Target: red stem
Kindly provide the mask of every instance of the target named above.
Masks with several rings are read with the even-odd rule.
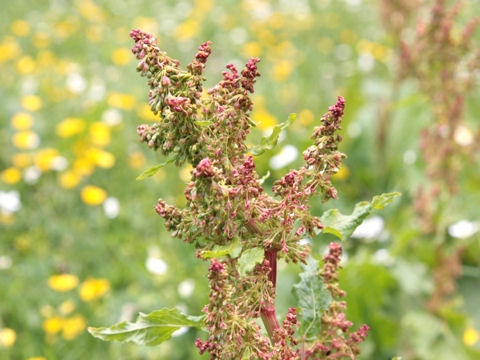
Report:
[[[265,307],[261,309],[261,317],[266,329],[269,336],[272,341],[275,329],[280,328],[280,326],[275,313],[275,303],[274,303],[265,304]],[[277,264],[277,256],[278,250],[268,249],[270,250],[265,250],[265,259],[269,261],[269,265],[271,270],[268,276],[273,285],[273,292],[275,293],[276,286]]]

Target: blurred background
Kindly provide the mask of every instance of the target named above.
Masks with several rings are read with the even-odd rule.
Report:
[[[207,264],[193,257],[194,248],[170,237],[153,208],[159,196],[179,206],[186,204],[182,193],[191,168],[168,166],[148,180],[135,181],[137,174],[163,160],[137,140],[136,125],[156,121],[148,106],[146,81],[137,76],[129,30],[136,27],[157,35],[159,46],[184,66],[190,62],[201,42],[213,40],[213,53],[207,64],[207,87],[219,82],[224,64],[233,63],[241,68],[251,56],[262,57],[258,68],[262,74],[255,88],[253,118],[258,124],[250,139],[252,144],[295,111],[298,120],[283,134],[276,148],[255,159],[259,174],[272,173],[265,183],[266,190],[287,171],[302,164],[302,151],[310,144],[309,135],[338,94],[347,98],[341,150],[349,156],[334,179],[340,198],[327,204],[312,202],[314,215],[334,206],[349,214],[355,203],[383,192],[402,191],[403,197],[385,211],[368,218],[344,246],[345,254],[340,286],[347,292],[348,317],[357,327],[366,322],[372,329],[362,350],[362,359],[387,359],[397,355],[407,359],[480,359],[480,168],[478,158],[463,159],[458,168],[458,192],[443,203],[442,211],[435,219],[436,232],[424,231],[415,206],[420,185],[429,183],[420,146],[420,131],[435,122],[431,104],[414,79],[399,79],[397,65],[399,50],[398,33],[387,26],[403,15],[402,32],[408,38],[415,30],[416,19],[427,14],[429,1],[319,0],[228,0],[132,1],[53,0],[3,1],[0,14],[0,306],[0,359],[204,359],[192,344],[199,335],[193,328],[154,348],[103,342],[90,337],[85,327],[107,325],[164,307],[176,307],[197,316],[208,299]],[[463,127],[456,132],[455,140],[461,147],[474,143],[480,117],[480,93],[467,93]],[[280,314],[296,304],[290,288],[298,279],[299,267],[281,262],[277,298]],[[452,280],[452,287],[433,310],[427,306],[439,283]],[[480,4],[467,0],[458,21],[480,14]],[[328,240],[313,238],[312,255],[321,257]],[[445,262],[436,261],[437,244],[442,244]],[[409,4],[411,19],[399,9]]]

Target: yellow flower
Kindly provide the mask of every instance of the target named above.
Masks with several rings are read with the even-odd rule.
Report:
[[[14,154],[12,158],[12,164],[17,167],[20,168],[24,168],[30,165],[31,161],[31,158],[29,154],[23,153],[16,153],[18,154]]]
[[[62,330],[63,325],[63,321],[62,317],[54,316],[45,320],[44,321],[42,325],[43,330],[48,334],[55,334]]]
[[[14,134],[12,139],[13,143],[17,148],[22,149],[31,149],[37,147],[39,143],[39,138],[37,134],[32,131],[23,131]]]
[[[47,360],[45,357],[41,356],[39,357],[31,357],[26,360]]]
[[[75,309],[75,303],[71,300],[66,300],[60,304],[59,309],[62,315],[68,315],[72,313]]]
[[[140,17],[135,17],[133,20],[133,27],[141,29],[146,32],[151,33],[157,33],[158,28],[158,24],[156,20],[154,18],[150,17],[138,16]]]
[[[7,38],[1,43],[0,44],[0,63],[2,63],[16,57],[20,52],[20,48],[17,42],[12,38]]]
[[[84,331],[86,327],[86,321],[84,317],[80,315],[75,315],[75,316],[65,319],[63,323],[63,327],[62,336],[67,340],[72,340]]]
[[[465,331],[463,336],[463,340],[464,344],[471,347],[477,343],[479,339],[479,334],[474,328],[470,327],[468,327]]]
[[[117,92],[112,92],[108,97],[107,101],[110,106],[125,110],[129,110],[133,108],[135,104],[135,100],[134,96],[126,94],[119,93]]]
[[[83,119],[77,118],[66,118],[56,126],[56,131],[57,135],[63,138],[67,138],[75,135],[82,132],[85,128],[85,122]]]
[[[59,155],[59,151],[53,148],[47,148],[39,151],[36,155],[34,159],[35,165],[43,171],[46,171],[51,169],[53,165],[54,161]]]
[[[182,181],[186,182],[190,181],[191,177],[191,171],[193,167],[189,164],[188,164],[180,170],[179,175],[182,180]]]
[[[29,74],[34,72],[36,67],[36,64],[34,60],[29,56],[23,56],[17,61],[16,66],[17,72],[21,74]]]
[[[98,205],[102,204],[105,200],[107,196],[105,190],[95,186],[90,185],[85,187],[84,187],[81,192],[81,197],[84,202],[89,205]]]
[[[195,10],[201,12],[205,13],[211,10],[214,6],[214,1],[212,0],[195,0]]]
[[[101,122],[96,122],[90,125],[90,140],[94,145],[101,146],[105,146],[109,144],[111,140],[110,131],[110,127],[107,125]]]
[[[0,348],[5,347],[10,347],[15,343],[16,339],[16,333],[13,329],[7,328],[2,328],[4,329],[0,329]]]
[[[73,187],[77,186],[81,179],[81,177],[74,172],[72,171],[68,171],[60,175],[59,180],[60,185],[64,188],[69,189],[73,188]]]
[[[42,101],[38,96],[34,95],[27,95],[29,96],[25,96],[21,99],[21,103],[24,108],[30,111],[34,112],[39,110],[42,106]]]
[[[46,47],[50,44],[51,40],[49,35],[47,33],[39,32],[35,34],[33,38],[33,44],[38,48],[42,48]]]
[[[94,165],[88,158],[84,157],[79,157],[81,158],[76,159],[73,165],[73,169],[75,174],[79,176],[86,176],[90,175],[93,171],[94,167]]]
[[[292,62],[288,60],[281,60],[274,65],[272,71],[272,77],[275,81],[279,82],[283,82],[284,81],[289,77],[292,72],[294,68],[294,66]]]
[[[298,119],[300,123],[304,126],[308,126],[310,124],[314,121],[314,115],[312,111],[308,109],[303,109],[299,114]]]
[[[71,17],[66,21],[61,21],[54,24],[54,32],[53,32],[55,36],[61,38],[65,38],[71,35],[76,30],[78,26],[78,22],[75,17]]]
[[[132,55],[131,51],[127,48],[116,48],[112,54],[112,60],[116,65],[123,66],[129,63],[132,57]]]
[[[101,297],[109,290],[110,286],[108,279],[98,279],[90,278],[83,282],[80,288],[80,296],[83,301],[89,301],[97,299]]]
[[[14,184],[20,181],[21,177],[21,173],[20,170],[14,167],[12,167],[5,169],[1,174],[1,178],[4,183],[10,184]]]
[[[278,12],[276,12],[272,14],[268,20],[268,25],[274,29],[279,29],[283,27],[285,23],[285,17],[282,13]]]
[[[11,29],[12,33],[16,35],[21,37],[25,37],[29,35],[31,29],[29,23],[23,20],[15,20],[11,25]]]
[[[86,19],[90,21],[101,22],[103,21],[105,16],[103,11],[102,8],[97,5],[92,1],[88,0],[81,0],[77,1],[77,6],[82,16]]]
[[[198,35],[199,26],[199,22],[196,20],[192,19],[188,19],[177,27],[175,30],[175,37],[180,40],[187,40],[193,38],[197,33]]]
[[[100,149],[92,148],[90,149],[89,149],[87,153],[87,157],[96,165],[103,168],[111,168],[115,163],[115,159],[114,155],[106,151]]]
[[[146,161],[145,156],[140,152],[135,152],[129,155],[129,164],[132,168],[137,169],[143,167]]]
[[[11,118],[11,123],[14,128],[18,130],[27,130],[32,126],[33,122],[33,118],[30,114],[19,112],[21,113],[17,113]]]
[[[344,180],[348,178],[349,176],[349,169],[344,163],[340,168],[338,172],[332,176],[332,178],[340,180]]]
[[[78,285],[78,277],[72,274],[61,274],[57,275],[52,275],[48,280],[48,286],[52,289],[59,292],[65,292],[70,290],[74,288]]]
[[[160,121],[161,119],[152,112],[150,108],[151,107],[146,104],[144,104],[138,108],[137,113],[142,119],[149,121]]]
[[[257,57],[261,55],[262,53],[262,48],[259,43],[255,42],[248,42],[242,46],[242,52],[245,56],[250,57]]]
[[[253,120],[257,123],[257,127],[263,131],[267,130],[271,128],[278,123],[277,119],[266,110],[261,108],[253,113]]]

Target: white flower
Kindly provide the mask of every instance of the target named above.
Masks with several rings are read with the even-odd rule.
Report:
[[[107,217],[111,219],[115,218],[118,216],[119,212],[119,200],[113,197],[109,197],[104,201],[103,205],[104,211]]]
[[[193,294],[195,287],[195,283],[193,279],[187,279],[183,281],[178,285],[178,291],[179,295],[183,298],[187,298],[191,296]]]
[[[2,256],[0,256],[0,270],[5,270],[10,268],[12,264],[12,261],[10,257],[6,255]]]
[[[269,163],[271,168],[275,170],[281,169],[282,168],[288,165],[293,162],[297,158],[299,153],[297,148],[293,145],[286,145],[281,149],[280,153],[279,153],[271,158]]]
[[[473,143],[474,137],[472,131],[468,128],[462,125],[459,125],[455,130],[454,134],[454,138],[457,143],[462,146],[468,146]]]
[[[0,211],[5,214],[10,214],[19,210],[21,207],[20,195],[18,191],[14,190],[6,192],[4,191],[0,191]]]
[[[120,110],[111,108],[113,109],[108,109],[102,113],[102,121],[107,124],[111,126],[114,126],[119,124],[122,122],[123,116]]]
[[[87,86],[87,82],[84,77],[79,74],[74,72],[75,73],[70,73],[67,77],[66,82],[66,86],[72,93],[77,94],[81,93],[85,90]]]
[[[363,221],[361,225],[357,227],[352,236],[354,238],[372,239],[378,237],[382,231],[384,227],[384,219],[379,216],[374,216]]]
[[[25,169],[23,176],[26,183],[31,184],[29,185],[35,184],[42,173],[41,169],[35,165],[32,165]]]
[[[159,258],[153,257],[149,257],[146,262],[146,266],[147,270],[156,275],[162,275],[166,273],[168,268],[168,267],[167,263],[163,260]]]
[[[470,237],[476,233],[479,229],[479,227],[478,223],[473,222],[466,220],[461,220],[449,226],[448,231],[449,235],[455,238],[464,239]]]

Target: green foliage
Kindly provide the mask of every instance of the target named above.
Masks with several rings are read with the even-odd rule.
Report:
[[[301,315],[301,321],[300,332],[307,340],[311,340],[315,338],[319,331],[321,326],[321,318],[323,313],[329,306],[332,300],[331,293],[325,287],[322,279],[319,275],[319,262],[310,256],[306,265],[302,265],[303,272],[300,275],[301,281],[293,286],[293,290],[298,302]]]
[[[218,258],[228,255],[234,259],[238,257],[242,251],[242,247],[237,237],[228,245],[215,245],[213,249],[209,250],[201,251],[200,256],[205,259]]]
[[[125,321],[114,325],[110,327],[88,328],[88,330],[93,336],[106,341],[111,341],[130,342],[142,345],[154,346],[168,340],[175,331],[183,327],[195,327],[201,329],[203,325],[203,316],[190,316],[182,313],[176,309],[162,309],[151,313],[147,315],[140,313],[136,323],[131,323]]]
[[[346,240],[352,235],[355,230],[374,209],[378,210],[382,209],[389,204],[396,198],[402,194],[396,192],[379,195],[373,197],[372,202],[363,201],[356,204],[353,213],[350,215],[343,215],[336,209],[332,209],[327,211],[321,216],[321,220],[324,227],[322,230],[323,233],[333,234],[341,240]]]
[[[158,165],[150,168],[141,173],[136,179],[138,181],[143,180],[156,174],[161,169],[167,165],[175,161],[175,159],[170,159],[166,161],[165,162]]]
[[[241,276],[245,276],[248,272],[252,271],[256,264],[260,263],[264,258],[264,250],[261,248],[253,248],[245,250],[238,260],[238,266],[239,272]]]
[[[271,134],[266,137],[262,137],[261,141],[259,145],[252,146],[249,150],[253,155],[257,156],[263,154],[265,151],[273,149],[276,146],[281,132],[287,128],[293,123],[296,118],[297,114],[291,113],[287,120],[279,124],[274,126]]]

